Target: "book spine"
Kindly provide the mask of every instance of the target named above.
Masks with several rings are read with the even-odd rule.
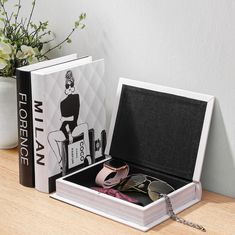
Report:
[[[32,106],[31,87],[31,83],[30,72],[21,71],[17,70],[16,72],[17,84],[17,105],[18,127],[18,132],[19,146],[18,150],[19,154],[19,182],[24,186],[30,187],[34,187],[35,183],[34,182],[35,177],[34,176],[34,169],[33,136],[32,113]]]
[[[32,92],[32,104],[33,124],[34,154],[34,158],[35,180],[35,188],[39,191],[43,192],[48,193],[48,178],[46,154],[47,147],[46,128],[46,116],[45,102],[44,98],[45,96],[44,89],[45,91],[44,83],[45,79],[41,76],[33,73],[31,74]]]

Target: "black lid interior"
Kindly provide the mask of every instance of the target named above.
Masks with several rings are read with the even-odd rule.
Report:
[[[109,154],[113,157],[151,169],[178,177],[186,179],[191,181],[193,176],[196,160],[203,124],[207,102],[170,94],[145,89],[127,85],[123,85],[111,143]]]

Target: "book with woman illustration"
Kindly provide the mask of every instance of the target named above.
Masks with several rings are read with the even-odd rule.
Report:
[[[104,60],[92,61],[91,57],[86,57],[81,59],[39,70],[32,73],[32,97],[33,109],[35,168],[35,188],[43,192],[53,192],[55,189],[55,180],[62,175],[65,175],[73,171],[94,163],[103,158],[106,141],[106,117],[104,105],[105,93],[104,83],[102,79],[104,72]]]

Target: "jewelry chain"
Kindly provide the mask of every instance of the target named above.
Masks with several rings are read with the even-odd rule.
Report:
[[[193,228],[200,230],[204,232],[206,232],[206,229],[202,226],[195,223],[191,222],[179,217],[174,213],[173,209],[172,204],[169,197],[165,194],[161,194],[165,199],[167,206],[168,213],[170,216],[170,218],[176,221],[185,225],[187,225]]]

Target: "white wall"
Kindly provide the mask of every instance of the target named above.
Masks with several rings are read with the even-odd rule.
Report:
[[[57,35],[58,42],[68,32],[77,16],[82,12],[87,12],[87,29],[73,36],[73,44],[62,49],[60,55],[78,51],[79,55],[91,55],[95,58],[105,58],[106,64],[105,80],[107,87],[107,103],[108,117],[109,119],[118,78],[122,76],[136,79],[213,95],[216,97],[216,101],[203,170],[202,179],[203,187],[209,190],[235,197],[235,58],[235,1],[229,0],[141,0],[101,0],[97,1],[87,0],[51,0],[49,1],[38,1],[37,13],[34,19],[49,20],[51,28]],[[24,1],[30,7],[30,0]]]

